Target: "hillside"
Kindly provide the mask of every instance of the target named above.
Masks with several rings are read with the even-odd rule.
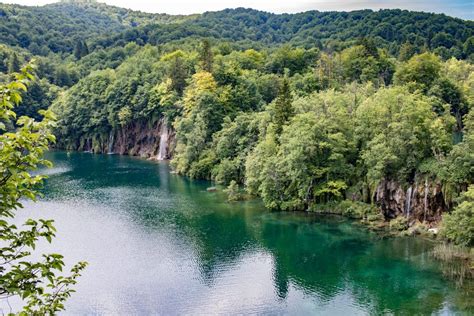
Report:
[[[163,14],[150,14],[107,5],[91,1],[65,1],[57,3],[34,7],[6,4],[0,3],[0,43],[26,48],[36,55],[46,55],[51,52],[56,53],[72,53],[78,40],[91,41],[101,36],[109,36],[120,33],[126,30],[150,23],[157,24],[176,22],[193,17],[174,16]]]
[[[337,47],[337,43],[352,42],[362,37],[370,37],[375,39],[377,43],[397,52],[397,46],[409,41],[418,46],[425,45],[433,50],[439,47],[461,49],[466,40],[473,35],[474,25],[473,21],[465,21],[443,15],[397,10],[383,10],[375,12],[370,10],[347,12],[325,12],[311,11],[295,14],[274,14],[248,9],[239,8],[206,13],[177,27],[175,31],[169,33],[169,28],[158,29],[156,35],[158,42],[164,42],[184,36],[200,35],[237,41],[245,40],[263,43],[267,45],[287,43],[306,46],[327,45]],[[153,36],[149,39],[153,41]]]
[[[468,39],[474,35],[474,22],[450,17],[445,15],[397,10],[338,12],[325,12],[311,11],[295,14],[275,14],[249,9],[239,8],[188,16],[175,16],[163,14],[151,14],[124,9],[90,1],[65,1],[59,3],[37,7],[0,4],[0,42],[8,45],[26,48],[36,55],[46,55],[50,52],[59,53],[72,53],[77,41],[86,41],[90,48],[120,46],[125,42],[135,41],[139,44],[160,44],[188,38],[206,37],[244,43],[255,46],[272,46],[287,43],[298,46],[326,48],[332,50],[339,50],[353,44],[362,37],[372,38],[378,46],[388,49],[391,54],[398,55],[401,45],[407,43],[417,48],[434,50],[443,57],[467,58],[472,52],[474,44]]]

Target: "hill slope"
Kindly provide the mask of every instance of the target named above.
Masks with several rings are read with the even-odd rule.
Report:
[[[158,44],[194,37],[206,37],[251,43],[265,46],[280,45],[286,43],[308,47],[325,47],[338,50],[352,44],[362,37],[373,38],[379,47],[387,48],[392,54],[398,54],[401,45],[407,42],[416,47],[434,50],[443,57],[467,58],[470,54],[469,40],[474,34],[474,22],[450,17],[445,15],[397,10],[338,12],[325,12],[311,11],[295,14],[275,14],[249,9],[239,8],[188,16],[178,16],[144,13],[93,2],[69,1],[38,7],[30,7],[0,4],[0,41],[8,45],[28,48],[33,54],[46,55],[51,51],[57,53],[71,53],[78,40],[85,40],[93,47],[121,46],[125,42],[135,41],[141,44],[145,43]]]
[[[19,46],[29,49],[33,54],[46,55],[50,52],[59,53],[68,53],[72,52],[78,40],[91,40],[101,36],[109,36],[115,34],[119,34],[125,30],[149,23],[155,23],[164,24],[172,22],[178,22],[184,19],[192,18],[192,16],[174,16],[163,14],[152,14],[134,11],[94,2],[65,1],[58,3],[42,6],[34,7],[6,4],[0,4],[0,42],[12,46]]]

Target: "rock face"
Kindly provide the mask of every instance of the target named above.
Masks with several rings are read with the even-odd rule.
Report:
[[[110,131],[107,136],[102,135],[89,137],[84,137],[73,146],[64,146],[74,150],[89,152],[138,156],[159,160],[165,160],[171,158],[175,143],[175,133],[168,125],[165,119],[162,119],[153,124],[149,124],[141,122],[133,122],[126,126],[117,130]]]
[[[385,217],[389,219],[399,216],[404,216],[408,219],[432,222],[436,222],[440,220],[441,214],[448,209],[442,191],[441,185],[425,179],[424,181],[415,182],[407,187],[404,187],[398,183],[393,181],[382,181],[376,189],[374,199],[376,203],[382,210]]]

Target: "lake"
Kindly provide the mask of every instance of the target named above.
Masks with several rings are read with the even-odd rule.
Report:
[[[222,192],[206,192],[211,182],[191,180],[171,173],[167,163],[158,163],[125,156],[54,152],[47,155],[54,163],[54,167],[45,171],[49,176],[44,189],[44,196],[39,203],[26,202],[24,210],[19,211],[18,221],[30,217],[54,218],[58,232],[52,245],[40,245],[40,251],[56,251],[64,254],[69,264],[82,260],[90,262],[76,286],[77,291],[67,303],[66,315],[231,314],[288,314],[299,315],[316,314],[339,315],[394,314],[433,314],[472,313],[474,299],[470,284],[460,287],[442,275],[440,265],[429,255],[434,243],[420,238],[388,238],[367,230],[356,222],[338,217],[301,213],[273,212],[265,209],[258,200],[228,204]]]

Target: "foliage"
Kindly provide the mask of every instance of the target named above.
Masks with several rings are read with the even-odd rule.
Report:
[[[467,191],[463,193],[459,199],[459,204],[453,209],[452,213],[443,215],[442,228],[442,232],[445,237],[460,245],[472,247],[474,244],[474,185],[470,185]]]
[[[10,45],[29,49],[33,54],[47,56],[50,52],[59,53],[72,53],[79,42],[83,45],[85,41],[93,40],[105,45],[101,40],[115,34],[122,34],[129,37],[134,35],[133,29],[139,26],[154,23],[163,23],[178,22],[193,17],[173,16],[162,14],[149,14],[111,6],[96,2],[76,1],[62,1],[58,3],[48,5],[27,7],[0,3],[0,42]],[[81,52],[80,57],[85,56]]]
[[[25,48],[35,55],[45,56],[52,52],[62,54],[73,54],[78,43],[86,43],[90,51],[110,47],[122,47],[131,41],[143,46],[148,43],[153,45],[193,38],[205,38],[244,43],[261,44],[266,46],[287,44],[318,49],[322,47],[341,50],[359,41],[361,37],[369,38],[376,47],[383,48],[398,56],[400,49],[409,45],[413,48],[408,56],[428,48],[441,54],[445,57],[471,58],[473,49],[473,22],[453,18],[444,15],[396,10],[381,10],[376,12],[369,10],[362,10],[350,12],[325,12],[311,11],[294,14],[274,14],[248,9],[239,8],[188,16],[144,13],[106,5],[95,1],[62,1],[58,3],[36,7],[29,7],[6,4],[0,4],[0,42],[13,46]],[[282,49],[270,65],[273,71],[283,73],[284,67],[293,71],[300,71],[314,62],[314,52]]]
[[[42,165],[50,167],[50,163],[42,157],[44,152],[55,139],[51,132],[56,117],[51,111],[41,110],[40,114],[45,118],[38,122],[26,116],[17,117],[14,111],[16,106],[22,101],[21,92],[27,90],[26,86],[33,78],[31,65],[23,69],[21,74],[15,74],[15,80],[5,85],[0,86],[0,128],[3,132],[0,136],[0,170],[1,174],[0,185],[1,196],[0,207],[0,237],[2,244],[0,251],[0,299],[7,299],[11,296],[19,296],[25,303],[23,313],[40,315],[47,314],[53,314],[64,309],[64,302],[73,292],[71,286],[75,284],[80,272],[86,265],[83,261],[72,267],[70,276],[63,276],[58,274],[64,267],[63,257],[58,254],[43,254],[41,261],[33,261],[32,252],[37,242],[43,239],[50,242],[55,235],[55,230],[52,220],[26,220],[22,229],[11,223],[17,209],[22,207],[23,198],[35,201],[38,195],[37,189],[44,179],[42,175],[35,175],[30,172]],[[18,127],[14,130],[6,129],[13,124]]]
[[[342,201],[331,201],[327,203],[314,205],[310,209],[310,211],[318,213],[327,213],[340,215],[351,218],[364,220],[370,223],[374,223],[379,222],[385,220],[379,209],[374,205],[373,205],[358,201],[344,200]]]
[[[442,214],[442,232],[447,239],[466,246],[473,246],[474,171],[474,23],[441,15],[394,10],[339,12],[307,12],[295,14],[273,14],[242,8],[191,16],[175,16],[141,13],[93,2],[74,1],[36,7],[0,4],[0,82],[4,83],[0,89],[0,187],[2,199],[0,210],[1,261],[0,266],[0,298],[18,294],[25,302],[24,314],[53,314],[61,309],[85,263],[74,266],[69,276],[59,275],[65,265],[62,256],[55,254],[45,255],[37,263],[30,258],[35,244],[42,239],[51,241],[56,232],[50,220],[28,221],[21,228],[11,224],[12,218],[24,199],[36,200],[43,177],[32,172],[40,165],[50,165],[41,155],[55,140],[52,129],[58,138],[57,147],[83,150],[86,144],[117,135],[134,141],[133,133],[141,129],[148,131],[161,119],[172,124],[173,167],[178,173],[195,178],[211,179],[226,186],[229,202],[241,199],[241,188],[262,199],[266,207],[283,210],[302,210],[337,213],[376,225],[386,216],[374,202],[376,186],[385,182],[410,187],[422,178],[441,186],[442,207],[453,208],[450,214]],[[37,74],[42,78],[32,83],[29,68],[20,75],[12,75],[36,55],[38,62]],[[400,215],[389,223],[393,230],[406,230],[410,221]],[[54,115],[47,108],[52,103],[51,109],[60,116],[56,127]]]
[[[241,113],[233,120],[226,116],[222,125],[222,129],[214,134],[212,144],[210,149],[215,155],[214,166],[212,169],[212,179],[220,183],[228,183],[233,180],[241,184],[245,183],[245,164],[248,155],[258,142],[260,133],[264,132],[266,123],[269,119],[268,115],[261,115],[250,113]]]
[[[277,97],[274,103],[274,119],[273,119],[275,126],[275,134],[280,135],[283,129],[283,127],[289,120],[293,115],[292,102],[292,98],[290,89],[288,79],[285,78],[282,83]]]
[[[17,112],[30,115],[54,101],[51,109],[58,113],[57,148],[103,151],[111,135],[119,135],[121,142],[129,140],[136,148],[141,146],[136,134],[146,134],[144,142],[153,142],[157,121],[167,121],[172,128],[170,142],[173,158],[172,165],[178,173],[195,178],[211,179],[219,183],[243,185],[248,193],[261,197],[267,207],[288,210],[312,210],[323,204],[345,208],[339,213],[376,221],[382,213],[375,210],[376,188],[382,183],[392,183],[402,187],[413,186],[421,178],[441,186],[442,208],[451,208],[454,198],[467,189],[474,179],[473,109],[474,105],[473,23],[441,15],[397,10],[338,12],[306,12],[295,14],[274,14],[240,8],[183,17],[140,13],[96,3],[74,1],[33,8],[0,4],[0,38],[5,45],[0,45],[0,81],[9,80],[8,70],[40,54],[38,72],[42,79],[30,88]],[[45,32],[46,26],[52,19],[54,25]]]
[[[395,81],[399,84],[414,84],[414,87],[422,90],[427,91],[439,77],[439,73],[441,68],[441,65],[439,57],[430,53],[422,53],[424,54],[417,55],[413,57],[405,64],[400,67],[395,74]]]
[[[345,75],[349,82],[356,81],[363,82],[368,81],[372,81],[380,85],[387,85],[391,83],[392,78],[394,71],[394,62],[388,58],[386,52],[382,51],[379,52],[376,48],[371,51],[367,44],[365,45],[359,45],[348,48],[341,52],[341,60]]]
[[[344,96],[339,94],[326,93],[321,96],[316,95],[296,101],[297,109],[303,113],[297,113],[283,130],[278,144],[273,136],[274,130],[270,128],[267,135],[261,141],[247,159],[247,169],[246,179],[249,192],[255,194],[261,195],[266,205],[271,208],[294,209],[304,209],[315,203],[323,203],[333,199],[342,199],[347,188],[347,180],[350,176],[352,168],[347,160],[351,155],[351,151],[354,145],[348,137],[352,133],[349,126],[338,124],[348,113],[349,106]]]
[[[394,219],[391,220],[389,224],[390,224],[390,229],[396,231],[403,231],[407,229],[408,229],[408,220],[406,217],[402,216],[399,216]]]
[[[234,180],[232,180],[227,188],[224,190],[227,194],[227,198],[229,202],[233,202],[237,201],[241,199],[241,195],[239,191],[239,187],[236,181]]]
[[[398,179],[404,182],[411,182],[413,175],[423,160],[435,153],[440,156],[449,151],[451,144],[449,135],[450,127],[450,118],[439,117],[432,111],[429,98],[417,93],[411,93],[405,88],[395,87],[397,88],[382,89],[364,102],[358,108],[356,112],[358,122],[357,132],[361,145],[361,160],[365,168],[369,183],[377,183],[384,178]]]

